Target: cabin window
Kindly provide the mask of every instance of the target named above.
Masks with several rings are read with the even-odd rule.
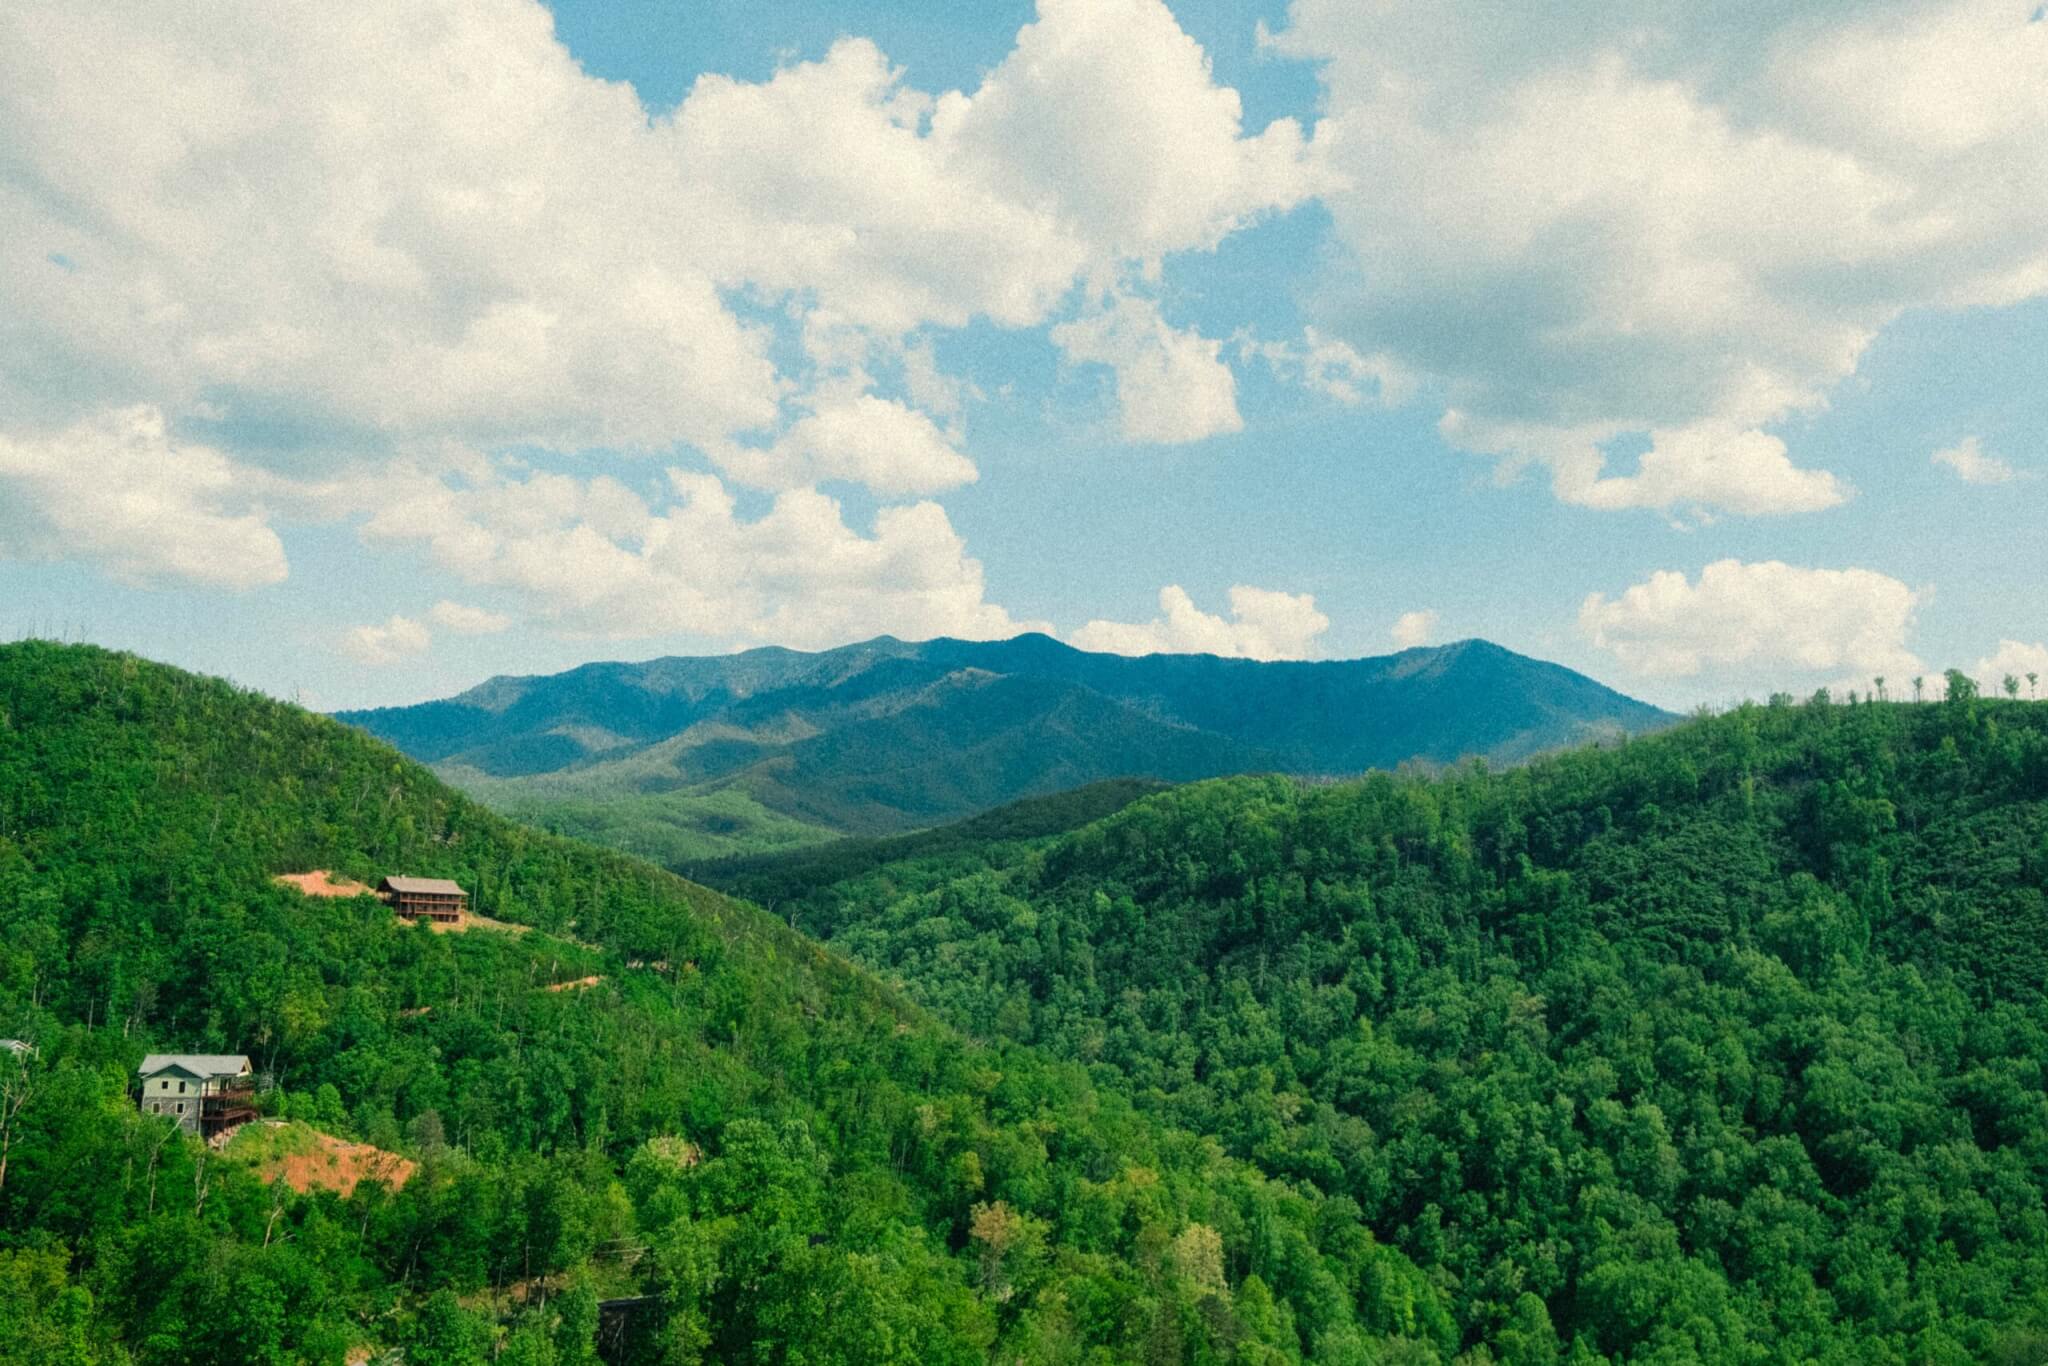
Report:
[[[183,1080],[178,1083],[178,1090],[180,1094],[184,1094],[186,1090],[186,1084]]]

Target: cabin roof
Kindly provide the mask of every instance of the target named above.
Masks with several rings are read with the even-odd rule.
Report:
[[[400,893],[417,894],[467,896],[465,890],[453,880],[404,876],[392,876],[383,879],[379,889]]]
[[[139,1075],[146,1077],[175,1067],[201,1079],[223,1076],[237,1076],[252,1070],[247,1055],[180,1055],[151,1054],[146,1056],[138,1070]]]
[[[9,1038],[0,1040],[0,1048],[10,1052],[19,1053],[34,1052],[33,1045],[21,1040]]]

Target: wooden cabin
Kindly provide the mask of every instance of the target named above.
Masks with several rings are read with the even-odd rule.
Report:
[[[184,1130],[208,1139],[256,1118],[253,1069],[246,1055],[150,1055],[146,1056],[138,1070],[141,1081],[140,1107],[146,1112],[173,1116]]]
[[[447,879],[396,876],[382,879],[377,893],[390,904],[397,915],[411,919],[423,918],[442,923],[458,923],[467,909],[467,892],[456,883]]]

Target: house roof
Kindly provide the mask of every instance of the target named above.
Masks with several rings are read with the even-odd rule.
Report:
[[[10,1038],[8,1039],[0,1039],[0,1049],[17,1053],[34,1052],[33,1046],[25,1041]]]
[[[177,1055],[151,1054],[146,1056],[138,1070],[139,1075],[146,1077],[171,1068],[179,1068],[199,1078],[240,1075],[252,1069],[247,1055]]]
[[[466,895],[464,889],[454,881],[446,879],[403,876],[392,876],[384,879],[381,885],[383,889],[401,893],[441,895]]]

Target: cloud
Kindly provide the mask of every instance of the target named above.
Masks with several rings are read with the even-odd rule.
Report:
[[[1069,637],[1071,643],[1083,649],[1127,655],[1162,653],[1200,653],[1259,659],[1303,659],[1315,653],[1317,639],[1329,627],[1329,618],[1315,608],[1313,595],[1287,593],[1241,585],[1229,589],[1231,619],[1202,612],[1179,585],[1170,585],[1159,592],[1161,616],[1145,623],[1121,623],[1093,619]]]
[[[974,481],[978,474],[972,462],[958,451],[930,418],[900,402],[867,394],[827,402],[796,422],[768,449],[721,447],[713,455],[725,472],[747,484],[770,489],[789,489],[835,480],[862,484],[886,497],[942,492]]]
[[[1037,21],[1019,32],[1015,49],[972,96],[943,96],[933,109],[933,138],[1020,202],[1053,205],[1058,216],[1106,257],[1153,261],[1170,252],[1209,246],[1260,213],[1297,204],[1321,185],[1300,128],[1293,119],[1278,120],[1253,137],[1241,136],[1242,106],[1235,90],[1215,84],[1207,56],[1160,0],[1039,0]]]
[[[1568,502],[1603,509],[1692,507],[1752,515],[1769,515],[1822,510],[1845,502],[1849,487],[1830,472],[1797,468],[1788,458],[1786,443],[1772,434],[1711,423],[1650,433],[1651,445],[1639,458],[1634,475],[1603,476],[1604,459],[1589,434],[1534,431],[1523,433],[1484,432],[1466,426],[1456,413],[1443,425],[1472,449],[1500,454],[1541,452],[1552,466],[1554,488]]]
[[[1013,328],[1045,322],[1078,279],[1208,246],[1256,216],[1302,202],[1319,184],[1301,129],[1290,119],[1244,137],[1237,93],[1214,82],[1206,57],[1159,0],[1042,0],[1037,17],[975,91],[929,94],[910,87],[871,41],[844,38],[817,61],[791,64],[760,84],[710,74],[700,79],[662,134],[699,187],[700,226],[720,277],[806,295],[850,324],[899,335],[927,322],[956,328],[978,315]]]
[[[959,435],[963,387],[932,364],[931,331],[980,321],[1040,329],[1083,307],[1076,342],[1116,366],[1126,429],[1142,440],[1181,440],[1238,426],[1232,377],[1212,341],[1169,327],[1141,302],[1102,316],[1082,284],[1156,276],[1159,262],[1303,202],[1322,184],[1308,137],[1293,119],[1246,129],[1241,104],[1161,0],[1047,0],[973,90],[919,91],[873,43],[852,37],[756,82],[706,74],[670,114],[649,114],[628,85],[592,78],[566,50],[535,0],[379,0],[303,13],[246,4],[199,15],[134,0],[88,10],[59,0],[22,0],[0,16],[0,422],[19,484],[41,480],[35,514],[9,516],[8,554],[85,554],[135,578],[264,583],[284,572],[276,538],[214,478],[225,468],[319,516],[372,515],[372,542],[412,539],[566,629],[636,632],[685,623],[747,639],[865,629],[998,635],[1015,625],[982,594],[981,572],[936,504],[904,501],[856,533],[814,485],[854,481],[890,502],[943,492],[976,477]],[[172,432],[204,431],[220,453],[192,447],[160,478],[137,545],[110,548],[50,519],[71,516],[35,435],[146,403]],[[773,511],[750,523],[733,516],[722,484],[680,480],[658,495],[583,477],[598,449],[687,464],[699,450],[731,478],[775,492]],[[572,466],[580,519],[520,521]],[[496,473],[471,486],[463,470],[513,448],[532,470],[517,493]],[[863,366],[875,355],[899,363],[907,400],[874,391]],[[433,529],[388,506],[415,487],[449,515]],[[77,481],[115,484],[92,451]],[[590,581],[541,564],[543,545]]]
[[[416,434],[428,428],[473,439],[659,446],[772,422],[776,380],[763,341],[717,300],[722,287],[798,296],[856,326],[897,333],[984,316],[1013,327],[1042,323],[1081,276],[1214,243],[1257,214],[1298,204],[1316,184],[1300,127],[1288,119],[1244,137],[1239,102],[1159,0],[1051,0],[974,93],[916,91],[871,42],[850,38],[757,84],[707,74],[670,117],[649,119],[628,87],[589,78],[556,40],[545,8],[526,0],[409,4],[389,0],[304,19],[250,5],[202,20],[141,4],[88,13],[52,1],[9,8],[0,59],[6,152],[21,169],[0,200],[10,226],[3,315],[50,360],[96,384],[142,388],[163,404],[193,398]]]
[[[1434,610],[1427,609],[1405,612],[1397,619],[1390,632],[1391,637],[1396,646],[1402,649],[1412,649],[1429,644],[1436,631],[1439,621],[1439,614]]]
[[[607,476],[585,479],[543,472],[516,473],[485,464],[456,486],[428,470],[408,473],[404,488],[365,523],[364,536],[373,543],[415,546],[464,583],[512,594],[531,617],[572,634],[629,638],[683,632],[736,642],[774,642],[812,648],[885,632],[912,639],[942,635],[995,639],[1042,625],[1015,621],[985,597],[982,571],[935,502],[882,507],[866,536],[845,524],[839,502],[808,488],[786,491],[755,521],[742,518],[731,495],[716,477],[671,468],[659,486],[639,491]]]
[[[2041,696],[2039,679],[2048,677],[2048,644],[2002,639],[1993,654],[1978,660],[1970,672],[1986,695],[2002,695],[2004,678],[2010,676],[2018,680],[2020,697],[2032,700]],[[2029,674],[2035,676],[2037,682],[2029,683]]]
[[[431,646],[431,635],[427,628],[417,621],[395,614],[383,623],[357,626],[348,631],[339,642],[341,651],[365,666],[382,667],[425,652]]]
[[[1243,423],[1236,405],[1235,375],[1220,358],[1221,343],[1167,324],[1152,301],[1125,294],[1110,300],[1102,310],[1052,328],[1051,339],[1071,361],[1107,365],[1115,371],[1119,432],[1126,441],[1163,444],[1183,443],[1241,430]]]
[[[1840,670],[1862,679],[1879,673],[1899,680],[1924,671],[1926,666],[1905,646],[1920,597],[1900,581],[1870,569],[1813,569],[1773,561],[1749,563],[1726,559],[1705,566],[1695,583],[1678,571],[1660,571],[1611,599],[1597,591],[1586,598],[1579,612],[1579,631],[1596,647],[1610,652],[1630,671],[1642,677],[1693,677],[1707,670],[1742,670],[1753,676]]]
[[[208,408],[229,420],[364,437],[660,448],[773,422],[778,388],[763,336],[734,317],[692,226],[693,180],[627,87],[590,79],[554,38],[546,10],[520,1],[354,5],[300,14],[254,4],[202,15],[135,3],[91,9],[30,1],[0,12],[0,156],[16,169],[0,185],[0,341],[20,362],[0,367],[0,411],[147,400],[178,419]],[[61,271],[46,260],[55,249],[75,264]]]
[[[39,436],[0,437],[0,556],[33,559],[76,558],[96,564],[117,580],[135,584],[177,583],[240,590],[278,582],[287,575],[283,545],[252,498],[247,473],[214,449],[172,439],[158,410],[140,406],[95,415],[57,432]]]
[[[1336,186],[1324,195],[1342,251],[1317,293],[1320,326],[1369,355],[1383,353],[1443,396],[1447,437],[1515,468],[1547,465],[1560,498],[1599,507],[1700,508],[1748,513],[1811,510],[1838,501],[1840,488],[1771,447],[1770,426],[1823,405],[1876,335],[1907,309],[2009,304],[2048,293],[2048,100],[2048,24],[2029,23],[2029,0],[1963,0],[1757,11],[1739,25],[1708,9],[1598,4],[1561,26],[1547,11],[1461,5],[1387,6],[1296,0],[1277,48],[1318,62],[1327,97],[1312,149]],[[1653,438],[1639,469],[1610,472],[1601,450],[1624,435]]]
[[[1966,437],[1956,445],[1936,451],[1931,458],[1931,464],[1950,467],[1965,483],[1984,485],[2010,483],[2018,477],[2018,473],[2008,462],[1982,451],[1979,438],[1973,435]]]
[[[433,605],[428,614],[434,623],[456,634],[474,636],[500,633],[512,626],[512,618],[508,615],[449,600],[442,600]]]
[[[1234,340],[1242,352],[1262,359],[1277,377],[1348,406],[1357,406],[1370,399],[1390,407],[1406,402],[1413,392],[1414,380],[1383,351],[1368,357],[1343,340],[1327,336],[1311,325],[1298,343],[1275,341],[1258,342],[1246,332]]]

